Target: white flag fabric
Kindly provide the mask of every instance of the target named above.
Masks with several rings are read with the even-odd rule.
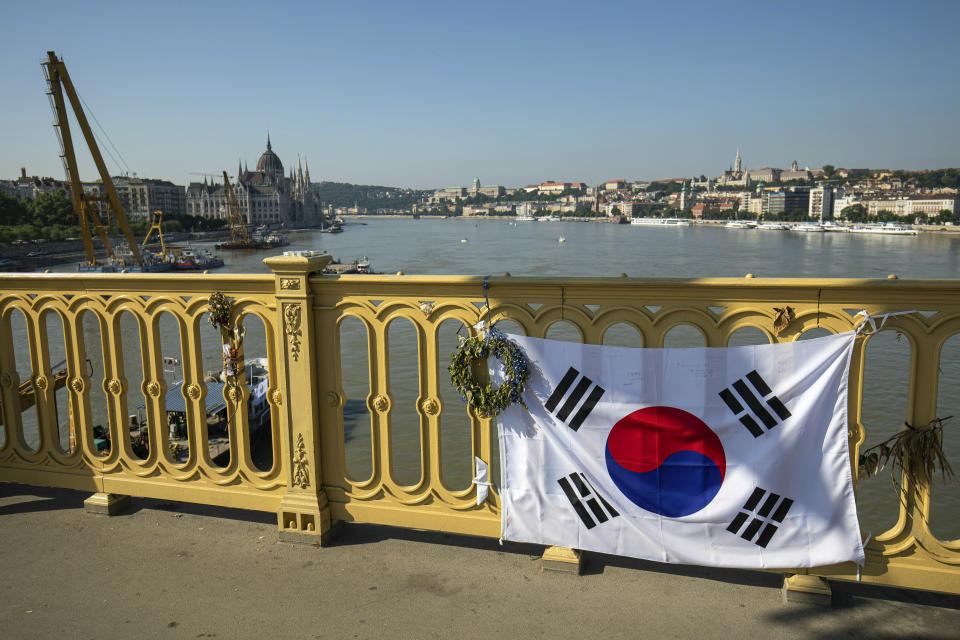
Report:
[[[854,331],[822,338],[779,344],[727,348],[639,349],[580,344],[510,335],[527,357],[531,374],[523,397],[529,409],[514,405],[500,415],[502,537],[509,540],[554,545],[666,562],[745,568],[783,568],[819,566],[845,561],[864,562],[852,482],[847,433],[847,386]],[[502,381],[502,373],[496,365],[491,372],[496,382]]]

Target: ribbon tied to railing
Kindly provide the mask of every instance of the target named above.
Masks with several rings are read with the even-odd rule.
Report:
[[[862,310],[855,315],[856,318],[863,316],[864,320],[856,329],[857,334],[868,335],[872,335],[882,330],[887,321],[891,317],[907,315],[919,312],[917,310],[901,311],[872,315],[865,310]],[[868,326],[870,331],[865,331]],[[876,322],[879,321],[879,326]]]

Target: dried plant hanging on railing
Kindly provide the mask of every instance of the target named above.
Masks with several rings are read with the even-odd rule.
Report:
[[[859,458],[859,477],[877,476],[889,463],[892,482],[897,489],[902,488],[897,482],[897,477],[903,478],[904,474],[912,485],[929,485],[932,481],[935,473],[938,469],[944,481],[955,476],[942,447],[944,423],[952,417],[936,418],[924,427],[914,427],[905,422],[906,428],[880,443],[861,452]]]
[[[774,332],[778,337],[784,331],[795,318],[795,313],[793,308],[789,306],[785,306],[781,308],[773,307],[776,313],[773,324]]]

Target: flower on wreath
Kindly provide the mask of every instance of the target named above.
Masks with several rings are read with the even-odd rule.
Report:
[[[491,327],[485,334],[465,338],[461,336],[458,348],[451,355],[451,363],[448,368],[451,378],[451,383],[460,394],[462,400],[470,405],[481,418],[494,417],[516,402],[526,408],[522,395],[529,376],[528,363],[521,349],[504,334]],[[472,374],[471,366],[474,361],[485,359],[492,355],[502,363],[504,371],[504,381],[499,385],[494,385],[491,381],[481,385]]]

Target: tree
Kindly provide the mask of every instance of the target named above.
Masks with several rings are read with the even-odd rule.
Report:
[[[835,166],[831,164],[823,165],[822,169],[826,177],[832,177],[835,171]]]
[[[865,207],[861,204],[854,204],[841,209],[841,216],[845,219],[852,222],[864,222],[868,220],[868,216]]]
[[[0,226],[10,226],[20,224],[27,218],[28,214],[26,207],[22,203],[0,191]]]
[[[954,222],[955,216],[953,212],[947,209],[942,209],[939,213],[934,219],[937,223],[942,224],[949,222]]]
[[[27,205],[30,222],[36,226],[47,227],[55,225],[74,226],[77,222],[72,203],[67,199],[64,191],[60,189],[53,194],[47,193],[40,193],[37,198]]]

